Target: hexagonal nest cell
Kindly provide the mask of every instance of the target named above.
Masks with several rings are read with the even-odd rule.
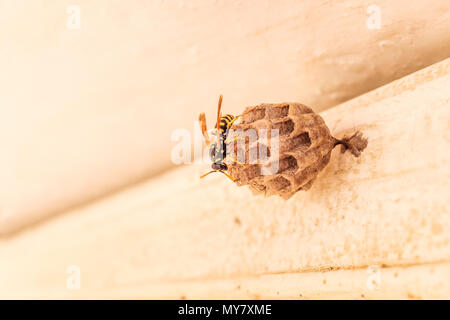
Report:
[[[229,148],[234,155],[228,163],[228,171],[238,185],[248,185],[255,194],[278,195],[287,199],[300,190],[309,190],[320,171],[328,164],[333,148],[340,143],[343,147],[342,151],[349,149],[354,156],[358,156],[367,147],[367,140],[358,132],[349,138],[337,139],[331,136],[330,132],[323,119],[310,108],[298,103],[283,103],[281,104],[261,104],[257,106],[247,108],[239,122],[234,123],[227,138],[228,143],[232,143],[233,147]],[[272,136],[272,129],[278,130],[278,135]],[[267,168],[274,169],[267,175]],[[254,132],[253,136],[246,134],[252,131]],[[264,149],[268,150],[262,153]]]

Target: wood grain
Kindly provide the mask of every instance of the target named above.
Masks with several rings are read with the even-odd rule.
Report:
[[[249,105],[287,100],[308,104],[318,112],[450,56],[450,2],[446,0],[416,0],[412,6],[410,0],[356,0],[206,1],[76,0],[59,0],[45,6],[41,0],[1,1],[0,36],[3,48],[0,54],[0,86],[2,90],[0,97],[0,230],[13,231],[157,174],[173,165],[170,160],[171,134],[177,128],[191,129],[198,114],[205,110],[209,123],[213,122],[218,94],[224,93],[224,111],[236,114]],[[67,8],[74,4],[80,7],[80,30],[67,29]],[[380,29],[369,29],[366,24],[371,15],[367,9],[375,3],[380,8]]]
[[[140,297],[227,297],[274,298],[278,297],[305,298],[353,298],[368,294],[369,298],[419,297],[450,298],[450,213],[448,199],[450,183],[450,90],[450,58],[321,114],[336,137],[359,129],[369,138],[369,145],[359,159],[334,151],[329,164],[309,191],[298,193],[288,201],[275,197],[252,196],[248,189],[238,187],[220,175],[212,175],[200,182],[199,175],[207,169],[205,165],[192,165],[180,168],[92,204],[72,211],[0,241],[0,296],[31,297]],[[367,294],[367,267],[371,265],[382,266],[388,270],[379,293]],[[67,267],[73,265],[80,266],[83,287],[75,292],[66,289]],[[328,286],[318,286],[319,281],[329,277]],[[396,278],[395,272],[406,276]],[[236,289],[239,284],[244,291]]]

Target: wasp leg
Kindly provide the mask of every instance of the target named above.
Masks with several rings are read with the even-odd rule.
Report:
[[[209,146],[211,141],[210,142],[209,136],[207,131],[207,127],[206,122],[205,113],[201,113],[199,116],[199,121],[201,124],[201,128],[203,136],[205,140],[207,146]]]
[[[233,120],[232,122],[236,121],[237,119],[249,113],[254,111],[254,108],[255,110],[257,106],[254,107],[249,110],[248,111],[236,116]]]
[[[229,156],[228,157],[227,155],[226,160],[228,160],[235,163],[242,165],[246,165],[246,163],[245,162],[241,162],[236,159],[236,158]]]
[[[221,109],[223,97],[221,94],[219,97],[217,113],[217,120],[216,124],[217,136],[217,145],[221,144],[220,143],[220,120],[222,115],[221,114]]]
[[[200,180],[201,179],[214,172],[216,172],[216,170],[212,170],[214,171],[211,171],[200,176]]]
[[[218,172],[220,172],[227,176],[230,180],[234,182],[236,179],[232,178],[229,174],[224,171],[219,170]]]

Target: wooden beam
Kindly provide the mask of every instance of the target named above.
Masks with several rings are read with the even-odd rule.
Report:
[[[172,297],[203,297],[296,298],[358,298],[416,298],[423,297],[450,298],[450,206],[448,202],[450,183],[450,58],[439,63],[322,113],[333,134],[338,137],[359,129],[370,139],[368,147],[359,159],[335,150],[329,164],[309,191],[298,193],[288,201],[275,197],[254,196],[244,187],[240,188],[218,174],[200,181],[199,176],[207,167],[193,165],[180,168],[91,205],[74,210],[0,242],[0,297],[110,297],[119,298]],[[383,289],[371,295],[367,288],[368,268],[371,264],[381,267]],[[81,273],[81,290],[66,289],[67,267],[78,266]]]
[[[0,139],[0,200],[0,233],[11,232],[112,193],[131,184],[147,179],[174,165],[170,160],[170,136],[176,128],[191,128],[199,113],[205,111],[209,123],[213,122],[219,92],[224,94],[224,110],[237,115],[246,105],[286,100],[301,102],[321,111],[446,58],[450,56],[450,1],[446,0],[404,0],[293,0],[263,1],[259,0],[193,1],[182,0],[162,1],[61,0],[42,7],[37,0],[24,4],[20,1],[3,1],[0,35],[7,50],[0,51],[0,69],[4,77],[0,77]],[[70,22],[77,19],[70,7],[80,9],[80,29],[70,27]]]

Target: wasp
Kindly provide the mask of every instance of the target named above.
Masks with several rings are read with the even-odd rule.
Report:
[[[215,142],[210,140],[207,130],[205,113],[201,113],[199,116],[199,121],[201,124],[202,133],[207,146],[209,146],[209,155],[212,162],[212,171],[202,175],[200,179],[214,172],[221,172],[234,182],[236,180],[227,173],[228,167],[225,161],[227,154],[227,136],[230,128],[237,119],[244,115],[244,114],[236,116],[229,114],[222,116],[221,111],[223,96],[220,95],[218,103],[217,115],[216,130],[215,132],[216,138]]]

